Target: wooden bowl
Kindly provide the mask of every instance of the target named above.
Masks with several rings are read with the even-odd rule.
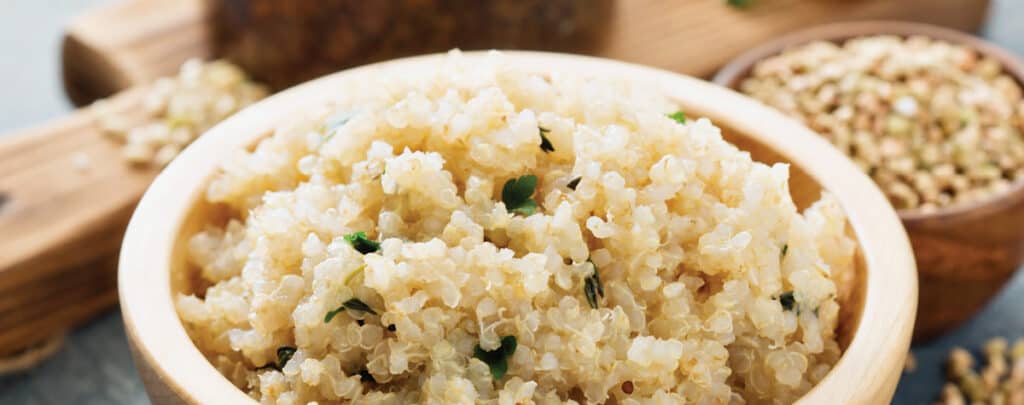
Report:
[[[790,187],[799,206],[805,206],[826,188],[835,195],[849,217],[851,234],[858,240],[857,275],[854,298],[842,304],[839,337],[845,353],[828,376],[804,398],[811,403],[887,404],[894,392],[910,342],[917,291],[914,263],[909,243],[895,212],[872,182],[822,138],[779,113],[734,92],[700,80],[661,70],[590,57],[530,52],[508,52],[504,62],[528,70],[574,72],[582,74],[621,77],[659,87],[691,116],[707,116],[725,129],[733,141],[760,160],[791,162]],[[231,117],[194,143],[159,176],[144,195],[128,227],[120,259],[119,288],[124,321],[137,366],[154,404],[231,404],[255,402],[221,376],[192,343],[177,315],[171,297],[188,286],[189,271],[185,258],[188,238],[216,213],[204,200],[206,185],[227,152],[248,147],[293,112],[329,101],[344,82],[362,80],[374,72],[386,71],[399,75],[436,67],[445,56],[431,55],[376,64],[337,73],[279,93]],[[481,61],[483,53],[466,53],[467,61]]]
[[[976,313],[1002,288],[1024,260],[1024,182],[1018,182],[1008,191],[994,198],[974,203],[946,207],[928,214],[913,210],[899,210],[899,215],[911,239],[919,271],[919,308],[914,335],[915,340],[924,340],[951,330]],[[1005,71],[1020,83],[1024,83],[1024,65],[1009,52],[972,35],[936,26],[905,22],[870,21],[830,24],[797,32],[766,43],[739,56],[720,70],[712,81],[736,90],[759,61],[778,54],[788,47],[819,40],[840,43],[851,38],[872,35],[924,36],[966,46],[1001,62]]]

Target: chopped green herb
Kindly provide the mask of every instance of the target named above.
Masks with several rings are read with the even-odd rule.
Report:
[[[597,286],[599,295],[604,299],[604,295],[603,285],[600,280],[596,265],[588,258],[587,262],[594,268],[594,272],[593,277]]]
[[[592,278],[588,277],[585,281],[584,291],[589,305],[594,309],[598,309],[599,307],[598,299],[595,286]]]
[[[780,259],[785,257],[788,251],[788,244],[784,244],[780,252]]]
[[[358,299],[352,298],[343,303],[340,307],[330,311],[325,315],[324,323],[329,323],[337,314],[346,309],[355,311],[366,312],[377,316],[377,313],[365,303]]]
[[[513,355],[517,348],[517,340],[515,336],[503,336],[501,340],[501,350],[509,357]]]
[[[330,311],[326,313],[324,320],[324,323],[328,323],[339,313],[344,310],[343,306]]]
[[[192,121],[187,114],[175,114],[177,115],[168,116],[165,120],[165,124],[172,129],[180,127],[186,127],[191,126]]]
[[[780,303],[784,310],[789,311],[793,310],[795,306],[795,299],[793,291],[788,291],[781,294],[779,298]]]
[[[568,183],[567,183],[566,187],[572,190],[576,190],[576,189],[582,178],[583,177],[577,177],[572,180]]]
[[[293,356],[297,349],[297,348],[289,346],[282,346],[277,349],[277,355],[278,359],[276,364],[274,363],[269,363],[259,368],[256,370],[271,369],[281,371],[287,363]]]
[[[376,383],[376,381],[372,374],[367,371],[369,370],[363,369],[357,372],[360,377],[361,382],[367,382]]]
[[[347,285],[357,276],[363,273],[365,269],[365,264],[359,267],[345,276],[344,281],[343,279],[343,284]]]
[[[359,231],[352,234],[346,235],[343,238],[350,243],[356,250],[363,254],[373,253],[380,249],[380,243],[368,239],[364,231]]]
[[[485,351],[478,344],[474,349],[474,357],[488,364],[493,378],[497,380],[502,378],[507,372],[508,366],[508,358],[512,356],[517,348],[517,341],[515,336],[503,336],[500,341],[500,345],[495,351]]]
[[[597,309],[599,306],[599,302],[598,298],[604,298],[603,286],[599,277],[596,266],[588,258],[587,262],[594,268],[593,274],[585,279],[584,290],[588,303],[593,309]]]
[[[282,346],[277,349],[278,363],[278,367],[282,369],[293,356],[297,349],[298,348],[287,346]]]
[[[357,114],[353,111],[342,111],[331,116],[326,120],[323,126],[323,131],[326,135],[326,139],[329,140],[335,134],[337,129],[343,126]]]
[[[536,211],[537,207],[536,201],[532,199],[537,183],[537,176],[533,175],[525,175],[515,179],[510,179],[504,184],[502,192],[502,200],[509,212],[518,213],[525,215],[531,215]]]
[[[358,299],[353,298],[343,303],[343,307],[352,310],[356,311],[367,312],[374,315],[377,315],[377,313],[365,303]]]
[[[551,131],[542,127],[538,127],[540,135],[541,141],[540,147],[545,153],[552,152],[555,150],[552,144],[549,139],[544,135]]]
[[[752,2],[752,0],[725,0],[726,3],[730,6],[738,8],[745,8],[749,6]]]
[[[685,124],[687,119],[686,114],[681,111],[676,111],[676,112],[666,115],[671,119],[672,119],[678,123],[681,124]]]

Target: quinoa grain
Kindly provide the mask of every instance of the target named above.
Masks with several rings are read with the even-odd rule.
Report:
[[[181,150],[209,128],[246,106],[266,96],[268,92],[264,87],[249,80],[240,68],[226,61],[203,62],[198,60],[190,60],[183,64],[177,76],[159,79],[150,86],[143,101],[145,120],[137,125],[130,125],[128,118],[112,111],[103,99],[93,104],[97,123],[108,137],[123,144],[122,155],[125,161],[140,166],[154,165],[158,167],[166,166]]]
[[[985,360],[985,367],[976,372],[974,355],[962,348],[955,348],[950,352],[947,364],[947,375],[948,381],[944,386],[938,403],[944,405],[970,404],[993,405],[1012,404],[1016,405],[1024,404],[1024,338],[1016,340],[1011,347],[1005,338],[995,337],[986,342],[981,350]]]

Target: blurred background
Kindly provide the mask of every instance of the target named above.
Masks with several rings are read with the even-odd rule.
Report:
[[[61,38],[72,18],[109,1],[102,0],[5,0],[0,18],[0,49],[5,53],[0,68],[0,87],[6,97],[0,97],[0,133],[9,133],[63,116],[76,109],[68,97],[62,80],[61,59]],[[33,367],[0,376],[0,404],[146,404],[148,400],[132,363],[119,313],[116,308],[112,308],[71,332],[55,354]],[[998,335],[1012,340],[1024,335],[1024,278],[1018,274],[985,309],[950,333],[913,347],[917,368],[902,377],[894,404],[927,404],[936,401],[945,378],[944,365],[949,352],[954,346],[962,346],[977,352],[987,339]],[[993,0],[987,17],[978,32],[980,36],[1019,54],[1024,54],[1024,2],[1013,0]],[[278,87],[286,85],[287,81],[273,78],[274,69],[285,69],[274,65],[264,79]],[[331,69],[327,67],[300,73],[304,76],[315,76]],[[756,4],[748,10],[737,10],[766,18]],[[712,71],[698,65],[690,73],[707,76]],[[704,2],[704,0],[664,0],[668,3]],[[690,50],[668,48],[658,50],[668,54]],[[384,56],[367,54],[359,56],[368,60]],[[237,52],[255,52],[239,45]],[[671,62],[661,60],[663,67],[673,68]],[[627,7],[631,0],[621,0],[620,7]],[[722,1],[706,0],[718,7]],[[918,13],[927,14],[930,9],[920,9]],[[792,7],[800,7],[798,2],[790,2]],[[751,31],[752,36],[764,31]],[[774,0],[759,0],[769,4]]]

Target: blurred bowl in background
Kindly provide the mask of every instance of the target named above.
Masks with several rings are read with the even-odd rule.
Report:
[[[1002,288],[1024,260],[1024,182],[1017,181],[1008,191],[981,201],[942,207],[928,214],[917,210],[899,210],[899,215],[911,239],[918,268],[920,294],[914,338],[920,340],[931,338],[955,328],[983,308]],[[817,41],[841,43],[854,38],[873,35],[922,36],[964,46],[1001,63],[1005,73],[1013,77],[1019,84],[1024,83],[1024,65],[1010,52],[972,35],[931,25],[891,21],[865,21],[823,25],[794,33],[768,42],[742,54],[721,69],[713,79],[715,83],[737,90],[761,60],[778,55],[788,48]]]
[[[278,89],[348,67],[399,57],[444,51],[457,47],[464,49],[514,49],[583,52],[596,46],[605,35],[613,11],[614,0],[499,0],[479,1],[453,0],[305,1],[283,0],[206,0],[213,21],[215,53],[243,66],[253,77]]]

